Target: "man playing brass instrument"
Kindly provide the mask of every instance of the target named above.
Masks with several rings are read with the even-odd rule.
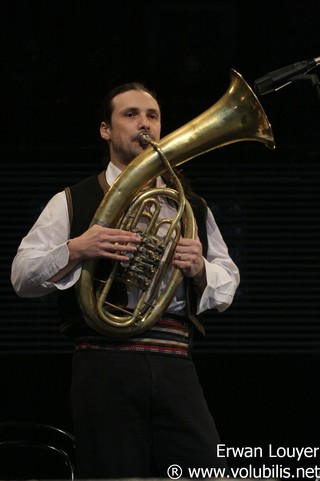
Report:
[[[224,310],[231,304],[239,282],[239,271],[231,259],[211,212],[201,198],[186,190],[197,224],[197,235],[195,239],[181,237],[176,246],[168,271],[174,266],[183,272],[184,277],[164,315],[152,327],[137,335],[114,339],[95,331],[86,323],[78,306],[74,287],[79,279],[84,261],[96,258],[106,266],[112,261],[128,263],[139,247],[141,236],[135,232],[89,224],[104,194],[127,165],[147,147],[141,141],[140,134],[145,133],[156,142],[160,139],[161,119],[160,108],[154,94],[137,82],[115,88],[106,98],[104,105],[104,116],[100,129],[101,136],[108,144],[110,161],[105,171],[59,193],[52,198],[20,245],[12,266],[12,283],[17,294],[24,297],[38,297],[54,291],[58,292],[63,331],[74,338],[75,346],[73,364],[71,398],[76,446],[77,478],[167,477],[168,467],[175,464],[182,468],[184,476],[188,476],[187,467],[226,467],[225,460],[217,456],[218,433],[204,398],[191,356],[193,329],[203,330],[195,315],[209,309]],[[133,285],[114,294],[127,309],[134,308],[137,302],[137,290]],[[174,217],[177,207],[162,196],[159,200],[162,218]],[[159,188],[169,183],[168,176],[157,176],[155,183]],[[165,280],[161,288],[166,289]]]

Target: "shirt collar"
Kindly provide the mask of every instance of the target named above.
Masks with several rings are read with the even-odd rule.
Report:
[[[122,172],[116,165],[111,162],[109,162],[109,163],[106,170],[106,180],[108,185],[111,186],[113,183],[121,173]],[[159,188],[165,187],[166,185],[160,175],[156,179],[156,187]]]

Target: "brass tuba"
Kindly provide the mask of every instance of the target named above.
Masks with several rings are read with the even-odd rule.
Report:
[[[87,324],[100,334],[115,338],[127,337],[138,334],[152,327],[166,310],[183,278],[182,272],[178,268],[173,268],[165,290],[160,293],[160,288],[182,230],[184,237],[194,238],[195,226],[192,210],[174,173],[173,168],[201,154],[226,145],[241,141],[258,141],[273,149],[275,145],[271,126],[263,109],[254,93],[239,73],[232,69],[230,75],[231,79],[228,90],[213,106],[197,117],[156,143],[146,134],[142,134],[140,142],[151,144],[130,163],[117,179],[105,196],[97,210],[91,224],[122,228],[140,233],[141,241],[136,252],[128,263],[115,263],[106,280],[98,281],[95,274],[99,260],[88,260],[84,262],[81,275],[77,285],[78,301]],[[108,294],[116,281],[138,289],[139,299],[136,307],[131,310],[119,305],[114,305],[108,301]],[[151,189],[139,195],[143,187],[168,170],[175,180],[176,189]],[[166,196],[177,205],[177,215],[175,219],[158,219],[159,208],[158,196]],[[142,217],[147,226],[143,232],[139,231],[138,224]],[[166,224],[167,230],[164,239],[159,237],[159,231]],[[145,207],[151,205],[152,215]]]

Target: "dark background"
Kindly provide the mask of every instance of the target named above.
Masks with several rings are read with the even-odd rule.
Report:
[[[2,1],[0,5],[1,65],[1,231],[0,420],[40,421],[72,430],[68,404],[72,346],[69,340],[60,335],[54,297],[30,300],[20,299],[13,293],[9,280],[11,262],[19,243],[52,195],[66,186],[102,169],[101,148],[98,132],[100,103],[107,90],[122,81],[141,80],[158,93],[163,112],[163,135],[173,131],[215,103],[228,89],[230,67],[239,71],[251,86],[257,78],[274,69],[320,55],[318,1],[295,2],[280,0],[274,2],[216,1],[81,1]],[[318,377],[320,347],[319,328],[319,246],[318,237],[320,153],[320,104],[311,82],[305,79],[260,99],[273,127],[277,148],[272,152],[261,144],[240,142],[197,158],[184,166],[195,190],[206,198],[216,217],[232,256],[240,268],[242,280],[233,305],[224,314],[210,313],[206,316],[207,338],[196,343],[195,359],[208,401],[224,442],[233,446],[268,446],[320,446],[319,384]],[[240,466],[252,462],[261,464],[261,460],[232,459],[231,463]],[[307,466],[317,465],[317,459],[305,460]],[[285,458],[282,465],[292,465],[295,461]],[[270,465],[276,461],[265,459]]]

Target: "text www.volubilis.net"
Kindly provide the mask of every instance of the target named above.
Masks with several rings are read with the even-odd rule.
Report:
[[[179,465],[173,465],[169,467],[167,473],[169,478],[175,480],[185,476],[191,479],[216,479],[220,478],[251,479],[312,479],[316,481],[320,481],[320,466],[301,467],[291,468],[279,464],[269,466],[263,465],[259,467],[251,465],[244,467],[217,468],[212,467],[210,468],[188,468],[187,473],[184,473]]]

